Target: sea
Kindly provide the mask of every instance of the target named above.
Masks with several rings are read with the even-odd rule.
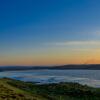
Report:
[[[45,84],[64,82],[74,82],[79,83],[81,84],[90,86],[95,87],[100,87],[100,70],[48,70],[50,69],[46,70],[44,69],[42,70],[25,70],[21,71],[23,70],[19,71],[6,71],[0,72],[0,78],[7,77],[7,78],[11,78],[24,81],[27,82],[34,82],[38,84]]]

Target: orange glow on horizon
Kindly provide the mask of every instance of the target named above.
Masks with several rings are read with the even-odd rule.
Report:
[[[6,57],[7,58],[1,58],[0,61],[0,66],[11,65],[27,65],[25,66],[29,65],[33,66],[35,65],[39,66],[37,65],[58,65],[73,64],[100,64],[100,52],[99,54],[100,49],[88,50],[69,50],[69,51],[65,49],[60,49],[62,50],[57,51],[59,50],[55,50],[55,52],[53,51],[54,52],[46,51],[48,52],[43,51],[45,52],[36,53],[32,55],[32,54],[15,55],[11,55],[10,58]]]

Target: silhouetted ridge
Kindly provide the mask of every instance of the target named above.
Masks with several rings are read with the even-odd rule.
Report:
[[[0,67],[0,71],[11,71],[24,70],[38,70],[49,69],[53,70],[54,69],[60,70],[61,68],[61,70],[66,69],[66,70],[70,69],[77,70],[75,69],[79,70],[77,69],[90,70],[100,70],[100,64],[86,64],[88,65],[82,64],[84,65],[67,65],[53,66],[2,66]]]

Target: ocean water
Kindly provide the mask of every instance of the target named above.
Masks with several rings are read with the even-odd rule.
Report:
[[[100,70],[27,70],[25,71],[10,71],[0,72],[0,76],[1,78],[3,77],[14,78],[14,79],[26,81],[31,82],[38,82],[42,84],[47,83],[51,83],[66,82],[77,82],[84,85],[84,84],[94,87],[100,87]]]

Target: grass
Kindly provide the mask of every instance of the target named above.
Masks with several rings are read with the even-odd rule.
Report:
[[[36,95],[33,95],[28,92],[23,90],[23,89],[18,88],[7,83],[11,81],[12,82],[13,82],[15,81],[10,79],[4,78],[2,79],[0,79],[0,100],[41,100],[41,97]]]
[[[0,100],[100,100],[100,88],[93,88],[85,85],[81,85],[77,83],[64,83],[50,84],[38,85],[34,83],[25,82],[12,79],[4,78],[2,79],[0,79]]]

